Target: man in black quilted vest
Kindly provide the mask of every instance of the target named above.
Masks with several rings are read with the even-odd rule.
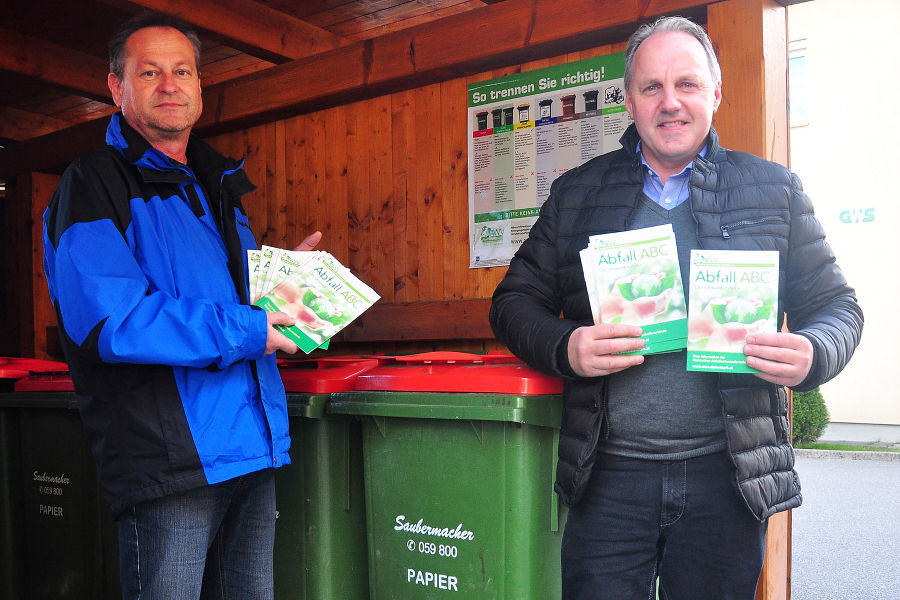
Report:
[[[840,373],[860,340],[863,318],[853,290],[845,280],[798,178],[785,168],[751,155],[721,148],[711,120],[722,99],[720,68],[704,29],[683,18],[669,17],[640,28],[629,40],[625,61],[626,106],[634,122],[621,138],[622,148],[591,160],[557,179],[538,219],[495,292],[490,317],[495,333],[514,353],[538,369],[565,378],[564,413],[560,438],[556,490],[570,508],[561,552],[564,600],[642,600],[653,597],[658,579],[660,597],[669,600],[753,600],[764,557],[767,520],[773,513],[799,506],[802,500],[790,441],[786,387],[808,391]],[[594,324],[579,255],[591,235],[671,224],[675,234],[683,280],[687,283],[690,249],[779,251],[778,333],[749,335],[743,350],[747,365],[758,373],[711,373],[686,371],[685,351],[648,355],[621,354],[643,348],[640,327],[620,324]]]

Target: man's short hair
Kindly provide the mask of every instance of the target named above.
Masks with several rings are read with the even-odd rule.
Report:
[[[706,55],[711,75],[714,83],[721,82],[721,69],[711,42],[704,29],[697,24],[683,17],[663,17],[650,24],[644,24],[629,38],[625,53],[625,65],[624,82],[626,90],[630,90],[630,86],[633,73],[633,67],[634,57],[641,44],[654,34],[666,32],[683,32],[692,36],[699,41]]]
[[[191,25],[179,17],[160,12],[153,11],[142,13],[124,22],[113,35],[108,45],[110,72],[121,80],[124,75],[125,47],[129,38],[139,30],[150,27],[171,27],[184,34],[193,46],[197,70],[199,74],[201,45],[198,35]]]

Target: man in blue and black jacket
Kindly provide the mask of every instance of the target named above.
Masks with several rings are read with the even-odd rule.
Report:
[[[237,162],[221,155],[190,133],[202,110],[198,37],[184,22],[152,12],[127,22],[110,42],[110,90],[121,111],[110,119],[105,146],[80,157],[66,170],[44,216],[44,268],[87,434],[99,466],[102,490],[119,525],[122,586],[126,598],[198,598],[202,586],[229,589],[229,597],[271,598],[275,509],[273,468],[290,462],[285,394],[276,364],[274,351],[296,352],[296,346],[272,327],[294,321],[282,313],[266,313],[248,304],[247,250],[257,248],[240,198],[255,188]],[[311,249],[321,236],[316,232],[297,249]]]

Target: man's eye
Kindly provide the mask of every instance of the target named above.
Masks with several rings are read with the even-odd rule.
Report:
[[[177,71],[176,72],[177,75],[182,77],[186,77],[190,75],[190,71],[182,69]]]

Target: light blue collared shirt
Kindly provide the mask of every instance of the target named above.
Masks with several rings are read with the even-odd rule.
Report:
[[[687,165],[678,173],[670,176],[664,184],[659,176],[649,165],[644,158],[641,149],[641,142],[639,141],[636,149],[641,155],[641,161],[644,166],[644,175],[643,192],[653,201],[667,210],[673,209],[689,198],[689,182],[693,161]],[[698,154],[705,157],[707,149],[705,145]]]

